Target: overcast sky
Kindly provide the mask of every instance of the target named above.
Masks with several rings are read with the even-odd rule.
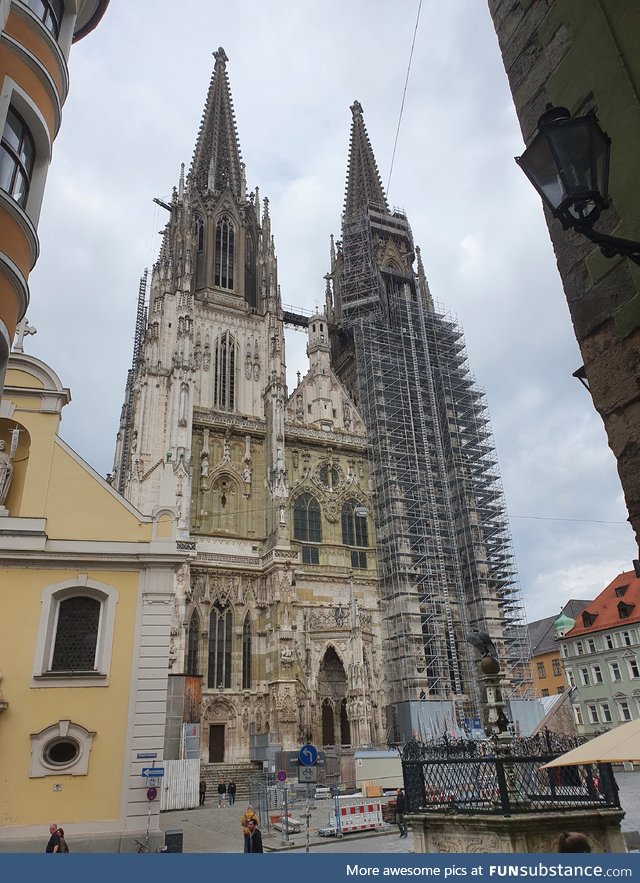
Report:
[[[25,350],[49,362],[74,397],[64,413],[61,435],[102,474],[110,472],[126,374],[130,365],[139,277],[155,261],[166,214],[151,198],[170,196],[182,162],[189,166],[218,45],[225,48],[248,187],[269,197],[283,303],[310,309],[323,303],[331,233],[339,235],[353,99],[359,99],[386,190],[418,4],[417,0],[348,0],[212,3],[207,0],[113,0],[99,28],[71,49],[71,85],[49,175],[40,225],[41,255],[30,279],[31,301],[28,317],[39,333],[25,340]],[[629,570],[636,553],[613,457],[587,391],[570,375],[581,364],[539,199],[512,159],[524,148],[486,2],[423,0],[388,200],[407,212],[435,300],[463,324],[472,371],[487,392],[528,620],[554,614],[569,597],[592,598],[621,570]],[[295,331],[286,335],[290,392],[295,384],[295,370],[306,371],[305,336]]]

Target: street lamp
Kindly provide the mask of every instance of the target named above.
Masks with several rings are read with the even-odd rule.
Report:
[[[640,243],[594,231],[592,226],[608,203],[609,160],[611,139],[600,127],[594,113],[572,119],[567,108],[549,106],[538,122],[538,132],[531,144],[516,161],[532,183],[555,218],[560,221],[564,229],[573,228],[598,245],[606,257],[622,255],[640,265]]]

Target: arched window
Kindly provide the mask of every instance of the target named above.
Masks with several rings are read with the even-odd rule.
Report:
[[[190,621],[187,640],[187,654],[185,670],[187,675],[198,675],[198,647],[200,627],[200,619],[196,610],[194,610]]]
[[[202,288],[205,284],[205,227],[203,218],[197,215],[195,223],[196,261],[195,259],[195,284],[196,288]]]
[[[214,407],[230,411],[234,409],[235,401],[235,381],[236,353],[235,340],[230,332],[225,332],[216,340],[214,358]]]
[[[245,239],[245,300],[251,307],[255,309],[257,304],[256,267],[254,243],[251,236],[248,232]]]
[[[244,622],[242,638],[242,687],[245,691],[251,688],[251,624],[248,612]]]
[[[216,602],[212,607],[210,618],[208,666],[208,688],[231,688],[232,619],[231,608],[222,606]]]
[[[305,543],[321,543],[321,512],[319,504],[313,496],[307,493],[303,493],[295,500],[293,513],[294,533],[294,538]],[[319,563],[319,552],[317,547],[302,545],[302,563],[313,564]]]
[[[344,545],[364,548],[368,547],[368,531],[367,516],[359,513],[361,508],[355,500],[349,500],[342,506],[342,541]],[[366,553],[352,548],[351,553],[351,567],[356,568],[367,568]]]
[[[214,284],[219,287],[232,290],[234,286],[234,228],[228,216],[221,216],[216,225],[215,266]]]
[[[79,672],[91,672],[96,670],[96,653],[101,607],[100,601],[95,598],[83,596],[76,596],[61,601],[58,607],[58,619],[50,671]]]

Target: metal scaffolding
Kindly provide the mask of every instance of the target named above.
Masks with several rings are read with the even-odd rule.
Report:
[[[131,434],[133,426],[133,384],[142,353],[146,322],[146,300],[148,271],[146,267],[140,280],[137,305],[135,333],[131,367],[128,371],[125,389],[125,397],[121,415],[119,447],[119,457],[117,461],[117,470],[115,478],[115,487],[118,492],[124,495],[131,443]]]
[[[485,399],[469,372],[462,331],[452,319],[433,309],[414,272],[404,272],[395,265],[376,264],[376,244],[392,239],[413,245],[410,228],[402,212],[388,213],[370,209],[344,221],[335,291],[336,339],[335,369],[355,396],[368,428],[371,475],[375,492],[375,510],[390,703],[435,699],[453,701],[458,721],[480,714],[480,689],[474,655],[465,638],[475,628],[487,630],[499,648],[511,693],[520,696],[527,691],[529,650],[508,525]]]

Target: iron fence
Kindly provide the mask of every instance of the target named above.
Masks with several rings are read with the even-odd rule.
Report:
[[[505,744],[492,741],[451,740],[443,739],[433,743],[409,742],[401,752],[407,812],[438,812],[510,815],[520,813],[546,813],[570,809],[619,808],[618,790],[610,764],[600,764],[542,769],[543,765],[577,745],[579,741],[544,733],[541,738],[514,739]]]

